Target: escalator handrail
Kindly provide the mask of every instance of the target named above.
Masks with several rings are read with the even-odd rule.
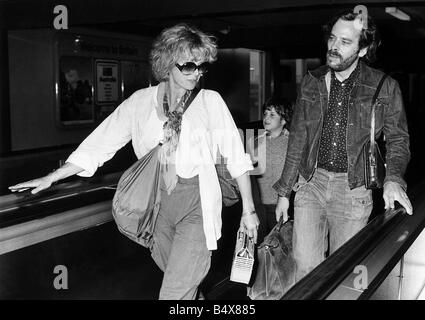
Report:
[[[388,210],[374,219],[345,244],[302,279],[295,284],[282,298],[282,300],[317,299],[326,299],[333,291],[348,275],[353,273],[354,268],[362,261],[376,248],[387,240],[392,233],[401,235],[406,234],[400,247],[391,252],[391,257],[377,275],[370,282],[367,289],[362,292],[359,299],[366,299],[373,294],[395,265],[406,252],[419,235],[425,226],[425,202],[422,197],[425,193],[425,183],[417,186],[409,194],[414,210],[413,216],[409,216],[402,207],[394,210]]]
[[[398,238],[397,242],[400,246],[395,246],[394,242],[390,242],[391,246],[391,258],[386,260],[385,265],[372,280],[368,285],[367,289],[362,292],[358,299],[363,300],[369,299],[375,292],[400,260],[406,253],[424,229],[425,227],[425,202],[418,197],[414,204],[416,211],[414,215],[410,216],[406,214],[402,214],[399,219],[395,221],[393,230],[394,234]],[[384,243],[379,243],[377,247],[379,253]],[[377,256],[376,259],[382,262],[383,258]]]
[[[376,245],[390,232],[391,232],[401,219],[406,216],[404,208],[392,210],[388,210],[383,214],[377,216],[365,227],[307,275],[295,284],[282,298],[282,300],[318,300],[325,299],[345,278],[348,274],[352,273],[355,266],[360,264],[364,257],[371,252]]]
[[[17,193],[4,196],[0,196],[0,214],[18,210],[22,208],[35,207],[43,203],[57,201],[66,198],[70,198],[82,193],[93,192],[104,189],[115,188],[119,178],[123,172],[118,173],[108,174],[102,177],[97,177],[93,179],[85,181],[84,180],[75,182],[66,182],[52,186],[51,188],[38,194],[33,195],[28,191],[22,194]]]

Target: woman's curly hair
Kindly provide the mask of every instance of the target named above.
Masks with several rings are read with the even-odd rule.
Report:
[[[192,57],[196,60],[200,60],[211,63],[215,61],[217,56],[217,45],[214,37],[205,33],[194,27],[184,24],[179,24],[163,30],[158,37],[154,40],[152,49],[150,53],[150,61],[154,77],[160,82],[167,80],[171,69],[180,58],[185,56]]]

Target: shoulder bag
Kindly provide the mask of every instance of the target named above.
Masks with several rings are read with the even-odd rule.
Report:
[[[386,74],[384,74],[381,79],[376,90],[372,100],[371,113],[371,122],[370,139],[366,143],[363,148],[364,162],[364,171],[365,185],[366,189],[373,189],[382,188],[385,177],[385,163],[379,146],[375,139],[375,112],[377,103],[377,99],[378,95],[386,77]]]

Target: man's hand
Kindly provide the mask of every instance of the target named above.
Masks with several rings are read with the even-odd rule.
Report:
[[[257,244],[258,229],[259,225],[259,221],[258,217],[256,213],[248,213],[246,214],[242,214],[240,225],[241,228],[246,227],[247,231],[249,237],[253,238],[255,244],[256,242]]]
[[[276,221],[279,221],[281,216],[283,216],[283,222],[286,222],[288,219],[288,213],[289,203],[289,199],[285,197],[279,196],[275,212],[276,216]]]
[[[394,182],[385,182],[384,187],[383,196],[385,204],[385,210],[390,209],[388,208],[394,209],[394,201],[398,201],[405,209],[407,213],[407,214],[412,215],[413,211],[411,203],[408,197],[403,189],[398,183]]]

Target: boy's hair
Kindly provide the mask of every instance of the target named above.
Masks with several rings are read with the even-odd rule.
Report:
[[[292,103],[284,99],[275,97],[272,97],[265,102],[262,109],[263,113],[263,115],[266,110],[270,110],[274,109],[280,116],[282,118],[286,121],[285,127],[289,128],[290,123],[292,118],[292,114],[293,110]]]

